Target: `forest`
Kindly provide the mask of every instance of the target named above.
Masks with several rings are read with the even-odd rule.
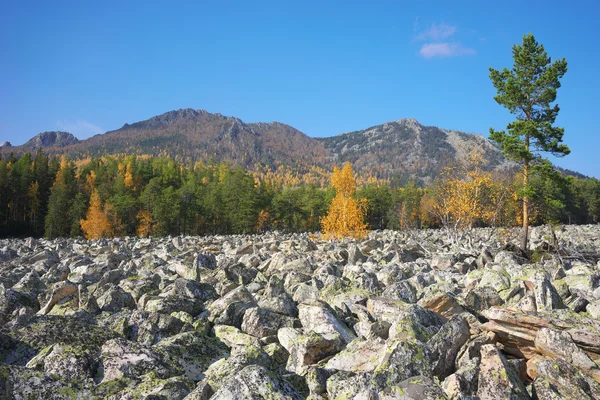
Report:
[[[216,162],[185,165],[172,159],[141,156],[110,156],[85,160],[51,157],[39,150],[34,154],[25,154],[20,157],[10,156],[0,160],[0,236],[5,237],[85,237],[193,235],[257,233],[272,230],[287,232],[321,232],[321,223],[336,192],[330,185],[304,184],[299,180],[253,173],[240,167]],[[521,201],[517,188],[520,177],[516,174],[481,171],[476,160],[470,164],[449,168],[430,186],[420,187],[413,182],[399,188],[386,182],[373,182],[357,179],[359,185],[353,196],[362,201],[367,229],[399,229],[432,228],[447,226],[511,226],[519,224],[519,209]],[[575,224],[596,223],[600,221],[600,183],[599,179],[564,176],[553,170],[532,175],[531,185],[536,195],[531,199],[529,219],[532,224],[556,223]]]

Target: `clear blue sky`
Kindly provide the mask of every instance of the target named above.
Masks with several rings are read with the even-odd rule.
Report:
[[[598,119],[600,84],[597,71],[600,64],[600,30],[597,18],[600,8],[595,2],[522,1],[489,2],[479,1],[278,1],[191,1],[187,2],[85,1],[14,1],[3,4],[0,16],[0,140],[20,144],[43,130],[67,130],[82,138],[178,108],[199,108],[241,118],[247,122],[278,121],[294,126],[310,136],[330,136],[404,118],[415,118],[423,124],[487,135],[490,127],[503,128],[512,116],[493,100],[495,91],[488,77],[488,67],[500,68],[512,66],[511,47],[531,31],[553,59],[565,57],[569,66],[557,98],[561,109],[557,123],[567,129],[564,138],[573,153],[556,164],[600,178]]]

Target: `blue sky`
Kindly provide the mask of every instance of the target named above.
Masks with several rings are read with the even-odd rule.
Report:
[[[278,121],[294,126],[310,136],[330,136],[404,118],[415,118],[423,124],[487,135],[490,127],[503,128],[513,117],[493,100],[495,91],[488,77],[490,66],[498,69],[512,66],[511,47],[531,31],[553,59],[565,57],[569,66],[557,98],[561,110],[556,124],[566,129],[564,139],[573,152],[556,164],[600,178],[598,115],[600,84],[596,71],[600,61],[600,30],[597,18],[600,7],[592,1],[578,1],[574,7],[563,1],[507,1],[503,2],[461,1],[222,1],[158,2],[17,1],[4,3],[0,19],[0,140],[20,144],[43,130],[67,130],[81,139],[174,109],[191,107],[238,117],[247,122]]]

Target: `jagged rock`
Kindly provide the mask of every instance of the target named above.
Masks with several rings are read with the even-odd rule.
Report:
[[[51,294],[49,299],[45,305],[41,310],[40,308],[39,314],[45,315],[49,313],[56,304],[60,301],[71,296],[75,295],[78,291],[76,285],[72,283],[67,281],[62,281],[64,282],[59,282],[53,285]]]
[[[534,378],[532,389],[532,398],[537,399],[596,399],[600,398],[600,384],[570,364],[561,359],[552,360],[544,357],[537,357],[528,361],[527,366],[528,375]]]
[[[392,340],[398,340],[415,339],[423,342],[427,342],[436,334],[445,323],[445,319],[439,315],[417,305],[411,305],[406,308],[401,310],[397,310],[395,318],[389,329],[389,338]]]
[[[382,294],[382,297],[394,298],[402,301],[406,303],[416,303],[417,301],[416,291],[408,281],[403,280],[391,284],[386,287]]]
[[[456,256],[452,254],[437,254],[432,257],[430,265],[433,269],[441,270],[445,270],[450,268],[458,261]]]
[[[481,348],[481,360],[478,378],[478,386],[477,395],[480,399],[484,400],[507,399],[529,399],[530,397],[525,386],[510,366],[507,360],[497,348],[493,345],[483,345]]]
[[[414,376],[421,375],[431,377],[432,368],[431,361],[431,352],[428,346],[418,341],[389,341],[386,345],[386,349],[384,357],[380,360],[379,364],[375,369],[372,376],[379,387],[387,387],[396,385],[404,380]]]
[[[318,334],[329,340],[340,341],[347,344],[356,338],[355,333],[343,323],[338,320],[330,309],[326,307],[326,303],[317,303],[311,304],[301,304],[298,306],[299,310],[299,318],[304,329]]]
[[[566,332],[548,328],[541,328],[537,333],[534,343],[537,350],[543,355],[554,359],[559,358],[564,360],[578,368],[588,371],[589,374],[600,378],[600,370],[594,361],[591,360],[589,356],[574,343],[570,335]]]
[[[469,327],[463,318],[459,316],[454,316],[445,324],[440,329],[436,335],[431,338],[427,343],[431,350],[432,360],[432,371],[433,375],[438,377],[442,381],[455,370],[455,361],[458,353],[462,346],[466,343],[470,336],[470,332]]]
[[[493,307],[483,313],[490,321],[482,325],[483,329],[497,333],[498,341],[504,345],[504,351],[515,356],[530,358],[538,354],[535,348],[534,343],[538,330],[545,327],[564,330],[570,334],[576,345],[588,352],[600,355],[600,328],[596,321],[574,314],[559,314],[557,309],[551,314],[546,313],[528,314],[512,309],[508,309]]]
[[[348,264],[352,265],[356,264],[360,264],[366,261],[368,259],[367,258],[356,245],[350,245],[347,251],[348,252],[347,263]]]
[[[535,303],[536,303],[537,310],[552,310],[566,308],[560,296],[545,274],[539,273],[535,275],[534,282]]]
[[[98,307],[103,311],[115,312],[119,311],[124,308],[135,309],[136,307],[136,303],[132,295],[124,290],[118,286],[112,285],[98,297],[97,301]]]
[[[12,288],[6,289],[0,282],[0,324],[3,325],[8,323],[13,318],[14,314],[25,315],[32,315],[39,311],[40,305],[36,298],[30,295],[11,289]]]
[[[279,329],[285,327],[293,327],[297,324],[295,319],[286,315],[280,314],[271,310],[259,307],[254,307],[246,310],[241,327],[244,332],[259,338],[263,337],[276,335]]]
[[[362,398],[367,399],[372,398],[376,393],[377,387],[372,378],[372,375],[368,373],[362,373],[356,374],[351,372],[341,371],[329,377],[326,382],[327,398],[333,400],[358,399]]]
[[[186,264],[179,262],[171,264],[170,268],[180,276],[185,279],[193,281],[201,281],[201,274],[198,265],[192,265]]]
[[[215,325],[214,330],[215,336],[220,340],[227,346],[231,348],[237,346],[260,346],[260,340],[256,337],[242,332],[238,329],[232,326],[224,325]]]
[[[209,317],[213,322],[234,303],[240,303],[247,307],[245,309],[256,306],[256,301],[250,292],[243,286],[239,286],[213,302],[207,307],[210,315]]]
[[[338,352],[340,349],[339,342],[326,339],[318,334],[310,331],[305,333],[297,329],[283,327],[279,330],[277,336],[280,344],[286,349],[289,354],[287,365],[287,370],[300,374],[304,374],[308,366],[312,365]]]
[[[426,309],[434,312],[448,319],[455,315],[459,315],[465,311],[463,307],[449,294],[443,292],[435,291],[429,293],[417,302],[419,305]]]
[[[475,396],[477,392],[478,384],[479,367],[480,359],[478,358],[474,358],[463,364],[464,365],[454,373],[445,378],[442,383],[442,387],[446,395],[450,398],[459,398],[462,396]]]
[[[235,346],[232,349],[229,357],[220,359],[209,366],[204,373],[205,377],[204,379],[215,391],[222,385],[224,381],[233,376],[243,369],[248,366],[257,365],[265,368],[269,370],[274,367],[273,362],[267,353],[259,346]]]

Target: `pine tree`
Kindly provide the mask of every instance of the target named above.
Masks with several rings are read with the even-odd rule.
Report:
[[[530,174],[540,159],[539,152],[548,152],[556,156],[569,155],[570,149],[562,143],[564,129],[553,126],[559,111],[559,105],[551,105],[556,99],[557,89],[561,86],[559,80],[567,72],[567,61],[563,59],[552,62],[542,45],[537,42],[532,34],[528,34],[523,37],[523,45],[514,45],[512,51],[515,66],[510,70],[504,68],[501,72],[490,67],[490,78],[497,91],[496,102],[509,110],[517,119],[507,125],[507,132],[490,130],[490,139],[498,143],[508,158],[521,162],[523,174],[523,187],[520,193],[523,199],[522,220],[523,224],[521,246],[523,251],[527,251],[530,201],[534,194],[530,182]]]
[[[69,236],[73,219],[70,213],[71,206],[76,193],[76,183],[75,172],[73,163],[68,161],[66,157],[63,156],[60,162],[54,183],[51,190],[45,222],[45,236],[50,239],[63,236]]]

